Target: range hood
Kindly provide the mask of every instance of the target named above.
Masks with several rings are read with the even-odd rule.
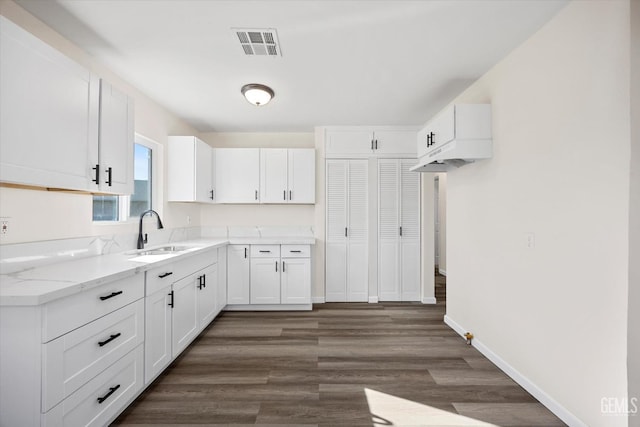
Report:
[[[418,134],[418,149],[419,157],[418,164],[409,170],[417,172],[445,172],[453,170],[475,161],[492,157],[491,109],[489,104],[456,104],[445,109],[426,125]]]

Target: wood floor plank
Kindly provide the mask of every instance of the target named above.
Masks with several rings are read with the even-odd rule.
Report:
[[[424,426],[445,425],[555,426],[564,424],[528,393],[443,323],[445,303],[432,305],[413,303],[333,303],[316,305],[309,312],[223,312],[112,425],[119,426],[266,426],[328,427],[333,426],[367,427],[410,424]],[[438,277],[436,291],[439,299],[445,298],[445,281]]]

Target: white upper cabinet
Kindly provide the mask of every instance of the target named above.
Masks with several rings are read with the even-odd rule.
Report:
[[[98,145],[98,114],[99,80],[86,69],[0,15],[0,181],[12,183],[79,190],[95,190],[95,185],[91,180],[95,173],[91,169],[98,161],[91,158],[93,149]]]
[[[422,157],[431,151],[453,140],[464,141],[468,141],[491,140],[492,136],[491,117],[491,108],[490,104],[456,104],[446,108],[426,124],[424,128],[419,131],[417,141],[417,145],[418,157]],[[473,156],[473,149],[469,154]]]
[[[211,203],[215,201],[214,176],[214,150],[207,144],[194,136],[171,136],[168,140],[168,201]]]
[[[0,16],[0,129],[0,181],[17,184],[54,188],[130,195],[133,191],[133,166],[134,112],[132,99],[118,91],[83,67],[5,18]]]
[[[315,149],[260,149],[260,203],[288,203],[311,204],[315,203]]]
[[[354,158],[377,157],[416,158],[416,149],[415,144],[417,129],[393,127],[371,127],[346,127],[334,128],[330,127],[325,129],[325,152],[326,158]]]
[[[260,203],[260,149],[256,148],[215,148],[214,153],[215,163],[216,201],[219,203]]]
[[[134,121],[134,104],[132,98],[121,92],[105,81],[100,80],[100,106],[99,149],[98,163],[100,170],[99,177],[99,191],[120,194],[132,194],[134,190],[133,163]]]

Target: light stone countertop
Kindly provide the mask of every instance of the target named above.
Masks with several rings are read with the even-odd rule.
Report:
[[[254,237],[206,238],[170,243],[156,246],[186,246],[186,250],[170,254],[143,256],[137,256],[137,251],[129,251],[113,254],[93,256],[31,268],[16,272],[0,275],[0,306],[36,306],[117,280],[122,279],[177,260],[230,244],[298,244],[315,245],[315,238],[289,236],[285,237]],[[151,246],[144,250],[152,250]]]

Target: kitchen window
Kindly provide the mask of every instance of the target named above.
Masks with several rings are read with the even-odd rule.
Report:
[[[109,222],[126,221],[130,218],[136,218],[143,212],[154,207],[158,204],[154,197],[157,172],[157,167],[160,150],[160,145],[142,136],[136,135],[134,146],[134,193],[130,196],[93,196],[93,222]]]

